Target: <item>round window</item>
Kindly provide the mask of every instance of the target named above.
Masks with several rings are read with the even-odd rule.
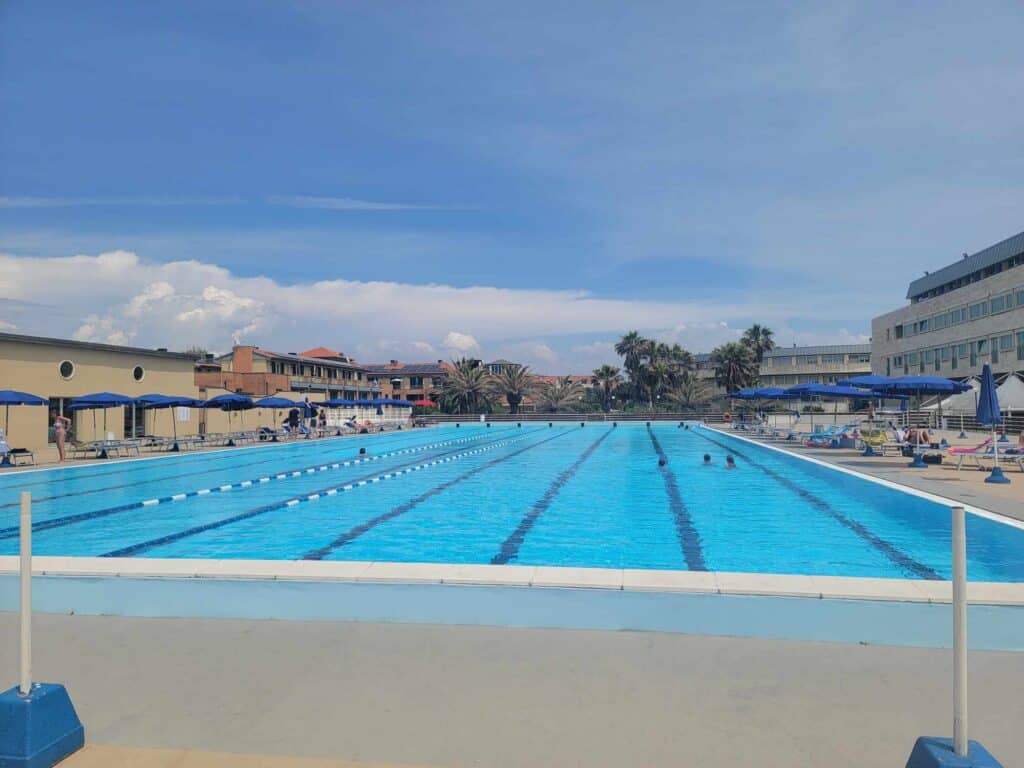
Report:
[[[145,369],[141,366],[135,366],[132,371],[132,375],[133,379],[137,382],[141,382],[144,378],[145,374]]]
[[[67,379],[71,379],[73,376],[75,371],[75,367],[74,363],[68,360],[64,360],[59,365],[59,373],[62,378]]]

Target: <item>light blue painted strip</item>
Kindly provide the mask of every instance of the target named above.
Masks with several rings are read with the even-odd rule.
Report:
[[[394,622],[572,629],[653,631],[694,634],[947,648],[952,636],[950,605],[936,604],[756,596],[662,593],[594,589],[332,582],[272,580],[94,578],[41,576],[34,578],[34,607],[41,612],[128,616]],[[973,605],[969,606],[971,649],[1024,652],[1024,607]],[[19,592],[17,575],[0,576],[0,610],[17,610]]]

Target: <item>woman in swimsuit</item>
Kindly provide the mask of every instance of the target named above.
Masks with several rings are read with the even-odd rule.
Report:
[[[66,453],[65,444],[67,433],[71,423],[67,417],[60,415],[55,410],[50,412],[53,419],[54,436],[59,456],[59,461],[62,462],[66,459]]]

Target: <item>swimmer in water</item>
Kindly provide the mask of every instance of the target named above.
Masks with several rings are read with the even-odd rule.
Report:
[[[726,469],[735,469],[736,467],[735,461],[732,455],[728,455],[726,459]]]
[[[703,456],[703,465],[707,466],[712,464],[711,456],[709,454],[705,453]]]

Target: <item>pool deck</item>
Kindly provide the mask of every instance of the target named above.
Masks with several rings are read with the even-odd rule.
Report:
[[[951,733],[951,654],[945,650],[675,634],[337,622],[295,622],[40,615],[36,618],[34,665],[41,679],[65,682],[87,730],[87,741],[117,749],[93,748],[65,764],[70,768],[133,767],[342,768],[335,760],[421,766],[520,768],[578,766],[614,768],[676,765],[851,768],[904,765],[915,737]],[[1024,653],[974,651],[970,656],[971,730],[1006,766],[1023,765]],[[0,673],[8,681],[16,680],[17,617],[0,613]],[[264,755],[323,758],[321,763],[274,761]],[[201,752],[250,754],[231,759]],[[175,751],[170,754],[137,751],[138,747]],[[125,762],[102,761],[115,754]]]

